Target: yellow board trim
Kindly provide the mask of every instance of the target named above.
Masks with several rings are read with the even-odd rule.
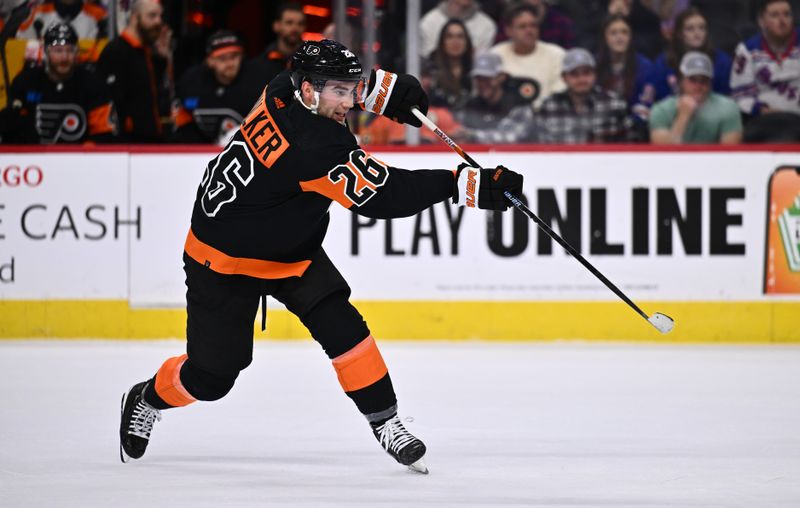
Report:
[[[552,340],[609,340],[670,343],[800,343],[800,302],[641,302],[642,309],[657,310],[673,317],[677,323],[672,333],[663,336],[623,304],[616,302],[508,302],[370,301],[355,303],[378,339],[418,339],[547,341]],[[0,338],[104,338],[142,339],[181,338],[185,336],[185,309],[149,309],[131,308],[126,301],[91,300],[49,300],[45,301],[0,301]],[[260,332],[260,318],[254,325],[257,338],[286,339],[309,338],[309,333],[295,316],[284,310],[271,310],[268,315],[267,333]]]

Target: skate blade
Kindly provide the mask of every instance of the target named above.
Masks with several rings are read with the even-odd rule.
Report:
[[[429,471],[426,465],[422,459],[418,459],[417,461],[407,466],[410,470],[417,473],[429,475]]]

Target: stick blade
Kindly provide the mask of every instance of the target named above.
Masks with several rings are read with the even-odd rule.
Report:
[[[674,325],[674,320],[668,316],[659,312],[655,312],[647,319],[651,324],[663,334],[669,333],[673,329]]]

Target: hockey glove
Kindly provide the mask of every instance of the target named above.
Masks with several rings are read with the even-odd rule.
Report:
[[[459,206],[476,207],[491,210],[506,210],[511,203],[504,197],[504,191],[508,191],[515,196],[521,195],[523,184],[523,176],[502,166],[484,169],[471,167],[466,164],[461,164],[458,168],[456,174],[453,202]]]
[[[428,110],[428,98],[420,83],[414,76],[406,74],[396,74],[380,70],[372,70],[363,106],[365,110],[378,115],[382,115],[390,118],[396,122],[421,127],[421,122],[411,112],[412,107],[419,109],[421,113],[426,114]]]

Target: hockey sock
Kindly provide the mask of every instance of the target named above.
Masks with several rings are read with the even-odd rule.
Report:
[[[386,411],[397,403],[390,376],[387,368],[372,336],[370,335],[348,351],[332,359],[340,384],[348,397],[352,400],[362,414],[369,415]]]
[[[163,363],[145,392],[144,400],[157,409],[165,409],[171,407],[178,407],[187,405],[198,400],[189,393],[181,381],[181,368],[189,357],[185,354],[182,355],[170,358]]]

